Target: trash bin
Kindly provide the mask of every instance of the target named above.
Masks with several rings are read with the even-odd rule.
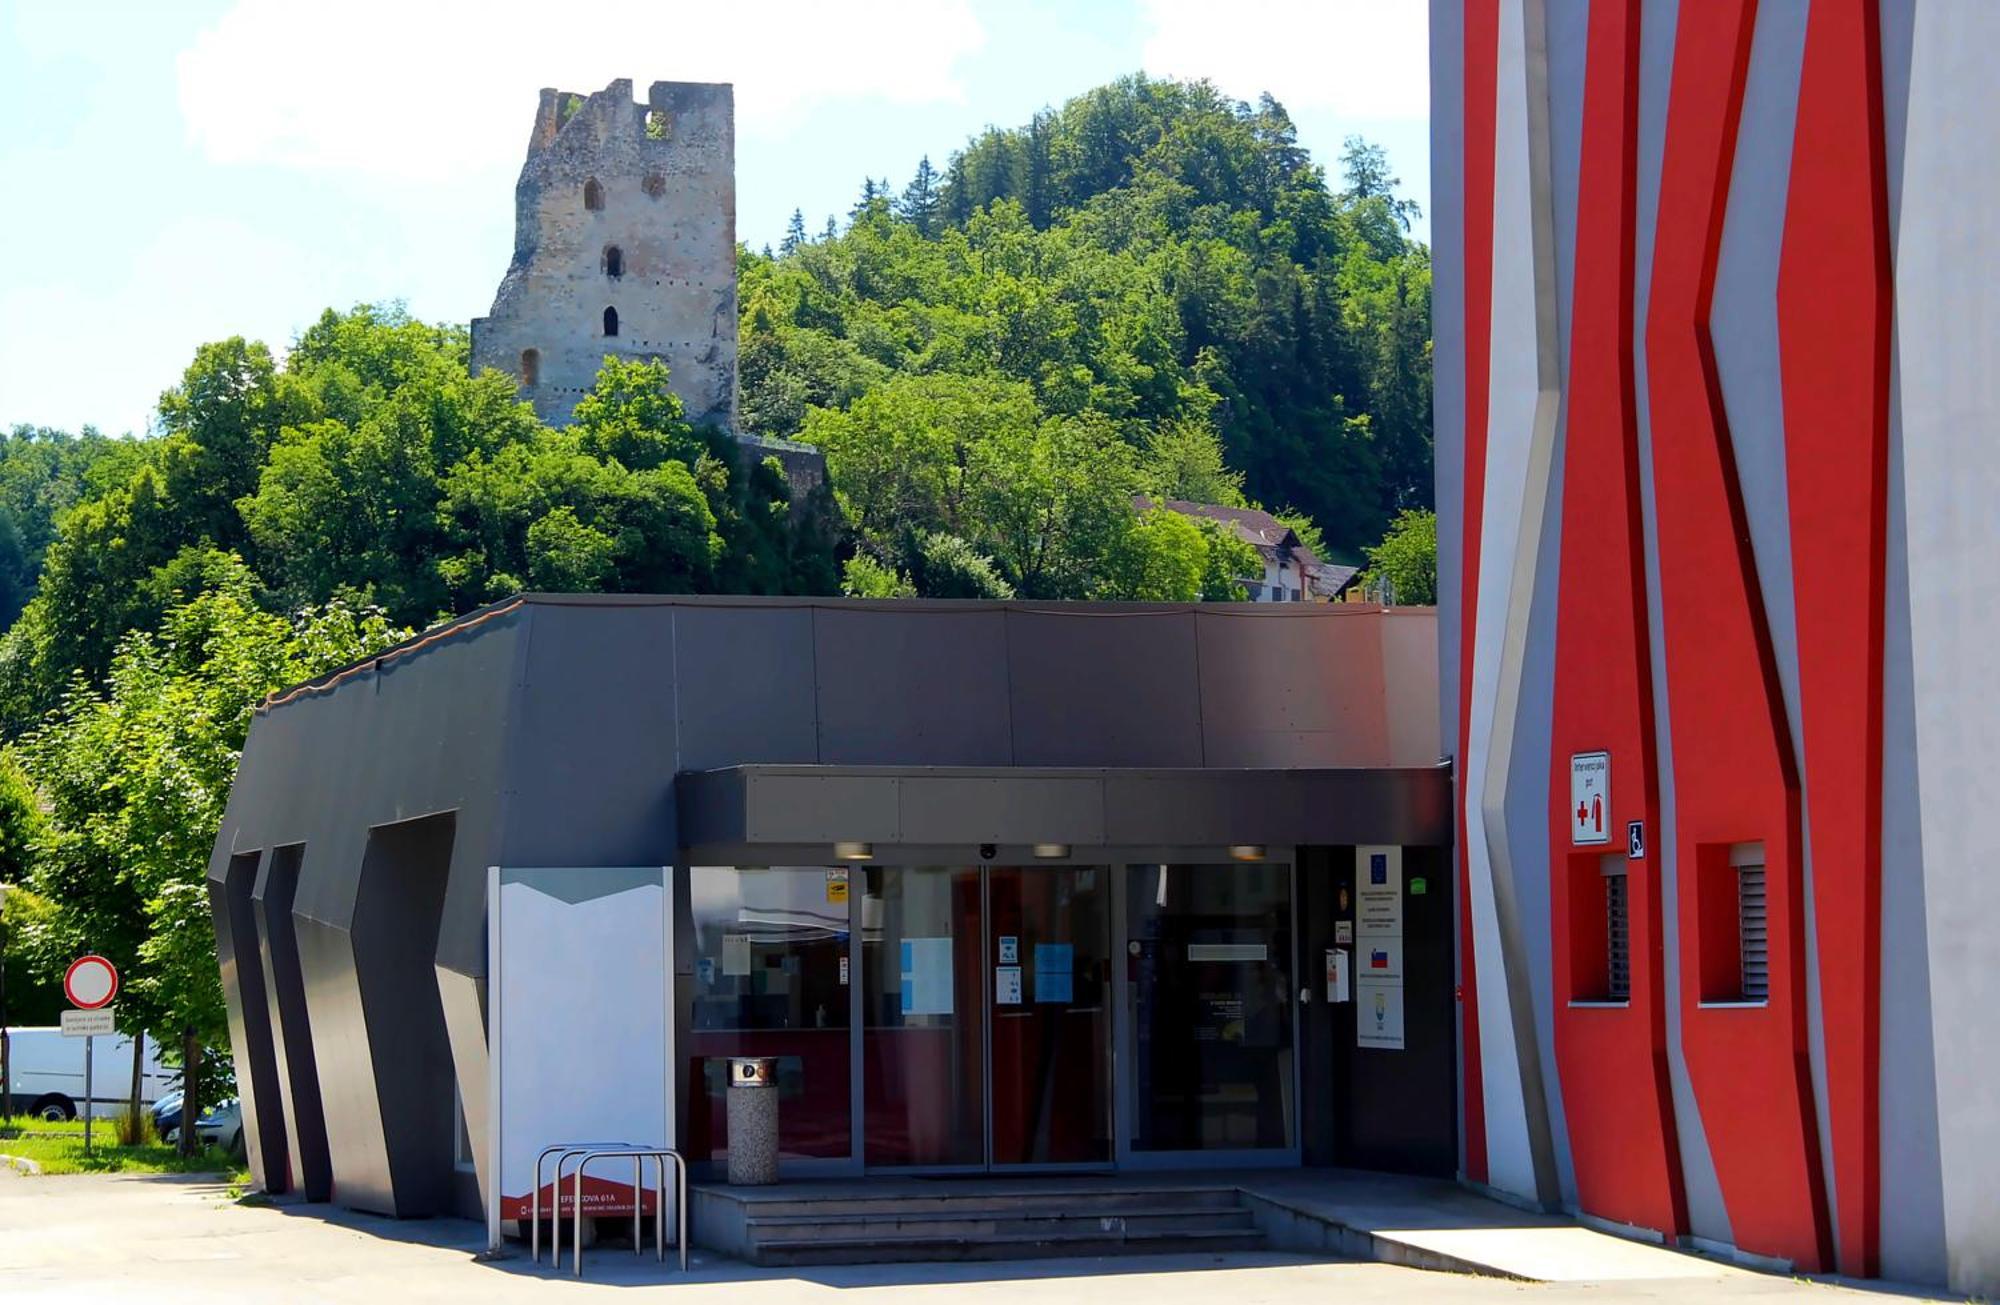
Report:
[[[775,1058],[745,1057],[730,1059],[730,1075],[727,1099],[728,1153],[727,1174],[730,1185],[767,1185],[777,1181],[779,1124]]]

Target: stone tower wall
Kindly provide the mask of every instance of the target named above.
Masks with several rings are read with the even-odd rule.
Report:
[[[472,368],[493,368],[515,375],[543,420],[564,425],[607,356],[664,359],[690,418],[736,429],[737,323],[733,92],[728,84],[654,82],[644,103],[635,102],[630,80],[618,80],[589,97],[544,88],[517,190],[516,246],[489,316],[472,321]],[[606,334],[606,309],[617,313],[617,334]],[[602,207],[588,206],[585,195],[594,181]]]

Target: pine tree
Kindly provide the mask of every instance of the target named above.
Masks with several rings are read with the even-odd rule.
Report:
[[[920,161],[913,179],[905,189],[897,205],[897,213],[923,236],[929,238],[935,233],[940,209],[940,200],[937,176],[927,154]]]
[[[796,207],[788,222],[787,227],[779,248],[782,255],[792,255],[807,239],[801,210]]]
[[[839,233],[836,218],[829,213],[822,234],[822,239],[831,240],[836,239]]]

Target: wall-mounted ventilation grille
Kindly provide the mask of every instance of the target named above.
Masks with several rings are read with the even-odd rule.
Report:
[[[1627,886],[1628,876],[1623,872],[1621,859],[1621,871],[1604,875],[1606,908],[1607,968],[1607,997],[1613,1000],[1630,1000],[1630,936]]]
[[[1745,864],[1738,867],[1739,925],[1742,998],[1749,1001],[1768,1000],[1769,978],[1765,868],[1762,864]]]

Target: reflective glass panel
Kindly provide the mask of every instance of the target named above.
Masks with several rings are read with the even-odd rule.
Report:
[[[691,1159],[725,1159],[727,1059],[732,1056],[775,1057],[780,1095],[780,1155],[845,1158],[851,1151],[848,867],[694,867],[691,872],[690,892],[695,941],[689,1128]]]

